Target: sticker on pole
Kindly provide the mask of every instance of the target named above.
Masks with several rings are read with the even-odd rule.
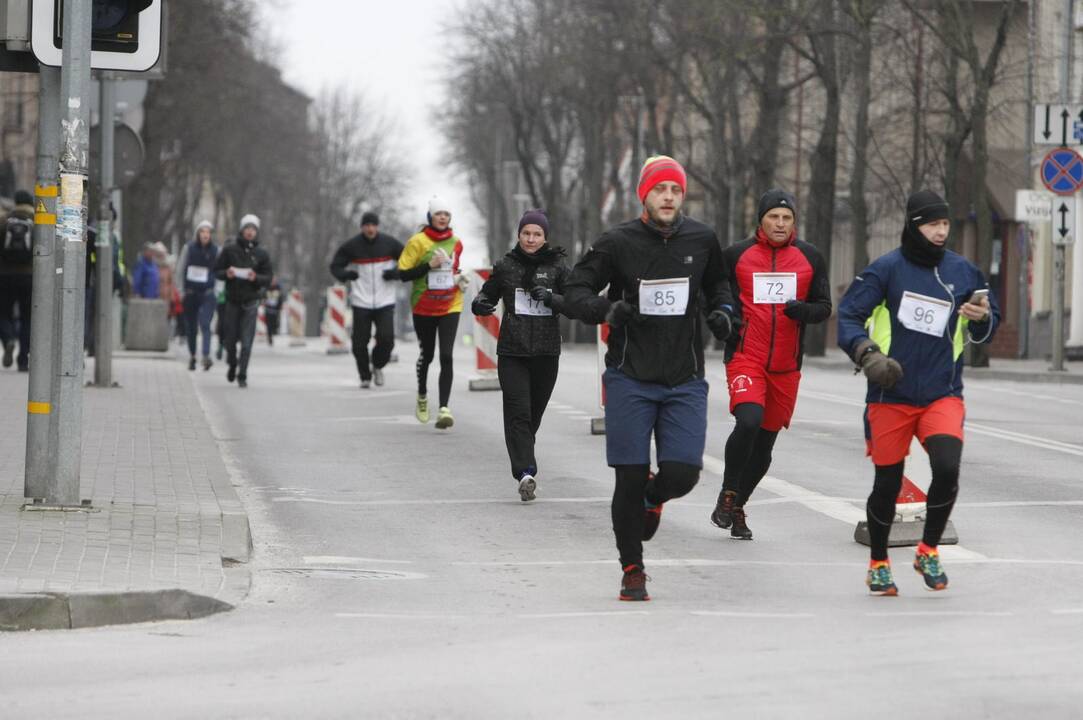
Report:
[[[1083,158],[1076,151],[1066,148],[1058,148],[1047,153],[1041,165],[1041,178],[1046,188],[1059,195],[1072,195],[1083,189]]]

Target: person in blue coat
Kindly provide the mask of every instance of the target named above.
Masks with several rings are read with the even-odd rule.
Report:
[[[838,308],[838,343],[868,378],[865,419],[867,451],[875,467],[874,486],[866,504],[871,558],[866,581],[872,594],[897,595],[886,548],[911,440],[915,435],[928,453],[932,472],[924,531],[913,565],[930,590],[946,589],[948,581],[936,550],[957,497],[965,413],[963,398],[963,350],[968,343],[987,343],[992,339],[1000,319],[998,306],[981,271],[968,259],[946,248],[950,225],[948,204],[936,193],[924,189],[909,196],[901,246],[877,259],[858,275],[845,294]]]
[[[217,307],[214,270],[219,249],[212,239],[213,225],[205,219],[197,225],[194,239],[185,245],[178,263],[177,277],[183,282],[184,292],[183,298],[184,322],[190,356],[189,370],[194,371],[197,366],[196,358],[198,333],[202,330],[202,367],[205,372],[214,364],[210,358],[211,340],[211,323]]]

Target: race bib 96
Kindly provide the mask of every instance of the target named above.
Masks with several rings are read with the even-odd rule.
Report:
[[[943,336],[953,307],[952,303],[946,300],[906,291],[902,295],[897,316],[898,321],[907,329],[932,336]]]

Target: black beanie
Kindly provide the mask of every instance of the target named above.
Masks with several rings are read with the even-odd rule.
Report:
[[[937,267],[946,252],[945,246],[938,246],[926,239],[919,229],[920,225],[940,220],[949,219],[949,208],[946,202],[935,192],[928,190],[921,190],[910,195],[907,202],[905,223],[901,240],[901,250],[904,256],[913,263],[926,267]]]
[[[790,209],[796,219],[797,212],[796,201],[793,195],[785,190],[774,188],[764,193],[759,200],[757,214],[757,222],[762,221],[763,216],[767,214],[771,209],[782,207]]]
[[[27,190],[17,190],[14,194],[14,200],[15,204],[30,205],[34,204],[33,196]]]
[[[935,192],[928,190],[921,190],[910,195],[907,202],[907,224],[913,224],[915,228],[921,225],[938,220],[949,219],[949,209],[947,203]]]
[[[373,224],[374,225],[379,225],[379,218],[376,212],[368,211],[363,214],[361,220],[361,225]]]

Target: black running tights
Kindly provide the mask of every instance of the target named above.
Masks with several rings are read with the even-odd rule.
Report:
[[[962,441],[955,437],[944,435],[936,435],[927,438],[924,445],[929,457],[932,474],[932,479],[928,492],[926,517],[922,540],[925,544],[934,547],[938,545],[949,518],[958,493],[958,485],[962,448]],[[889,466],[875,466],[874,486],[867,502],[867,517],[870,536],[871,559],[876,560],[887,560],[890,529],[895,516],[896,500],[901,488],[905,461]]]
[[[736,424],[727,441],[725,449],[725,466],[723,476],[723,486],[718,498],[720,502],[725,492],[730,491],[737,493],[736,506],[743,507],[769,469],[772,459],[772,451],[779,431],[769,431],[761,428],[764,412],[763,406],[753,403],[742,403],[733,408]]]
[[[699,479],[700,467],[674,462],[660,462],[657,474],[649,482],[649,465],[614,465],[616,480],[611,509],[614,533],[622,567],[634,564],[643,567],[643,553],[642,542],[645,512],[645,500],[655,505],[686,495],[694,488]]]
[[[456,312],[441,316],[431,316],[413,315],[413,322],[421,352],[416,366],[419,395],[427,395],[427,385],[428,369],[434,358],[439,337],[439,358],[440,364],[439,387],[439,407],[448,407],[453,378],[453,350],[460,314]]]

